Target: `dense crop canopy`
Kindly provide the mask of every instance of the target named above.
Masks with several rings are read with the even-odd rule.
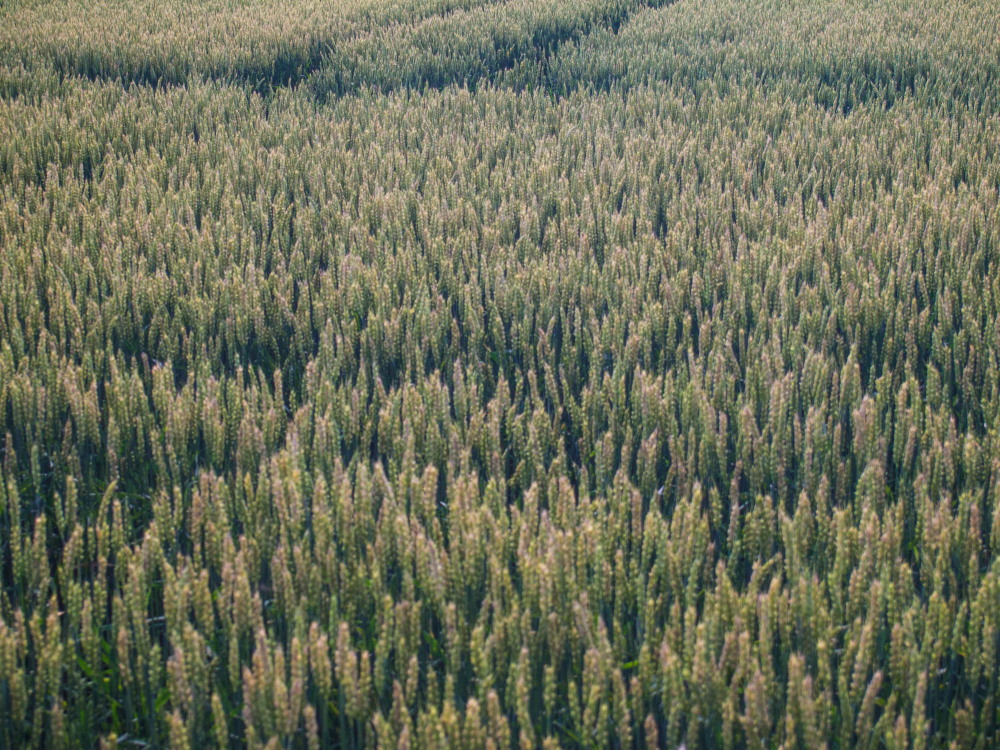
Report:
[[[342,0],[103,2],[20,0],[0,9],[0,746],[90,747],[715,748],[986,748],[1000,744],[1000,46],[995,2],[734,0]]]

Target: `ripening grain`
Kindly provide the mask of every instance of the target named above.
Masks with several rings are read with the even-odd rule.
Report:
[[[990,0],[803,0],[289,0],[144,3],[19,0],[0,9],[0,747],[341,748],[990,748],[1000,743],[1000,58],[999,11]]]

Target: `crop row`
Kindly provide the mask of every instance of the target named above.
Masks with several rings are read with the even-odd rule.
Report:
[[[32,75],[77,76],[142,84],[182,84],[193,78],[216,78],[254,84],[280,85],[298,80],[320,64],[324,54],[356,37],[368,35],[391,24],[404,24],[488,4],[491,0],[295,0],[294,9],[280,1],[202,0],[195,2],[124,2],[117,0],[81,3],[70,0],[55,0],[0,9],[0,62],[30,79]]]
[[[567,47],[550,64],[543,82],[556,93],[583,87],[627,89],[642,84],[661,83],[697,90],[713,88],[723,95],[749,88],[786,86],[788,96],[849,113],[855,106],[870,102],[889,107],[906,94],[947,110],[959,106],[995,115],[1000,109],[1000,49],[995,32],[1000,14],[991,3],[942,4],[935,1],[875,3],[854,0],[847,2],[794,2],[716,0],[699,4],[683,3],[658,10],[641,11],[617,36],[600,32]]]
[[[351,93],[366,88],[384,92],[402,88],[417,89],[461,84],[473,89],[482,81],[490,82],[513,69],[535,80],[547,61],[563,44],[602,30],[613,35],[638,10],[669,4],[669,0],[508,0],[504,2],[446,16],[430,18],[420,24],[388,26],[371,35],[330,51],[309,82],[311,90],[321,97]]]

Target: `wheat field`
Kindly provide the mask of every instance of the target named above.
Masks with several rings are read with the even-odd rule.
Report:
[[[395,748],[978,749],[1000,746],[1000,6],[991,0],[4,0],[0,5],[0,748]]]

